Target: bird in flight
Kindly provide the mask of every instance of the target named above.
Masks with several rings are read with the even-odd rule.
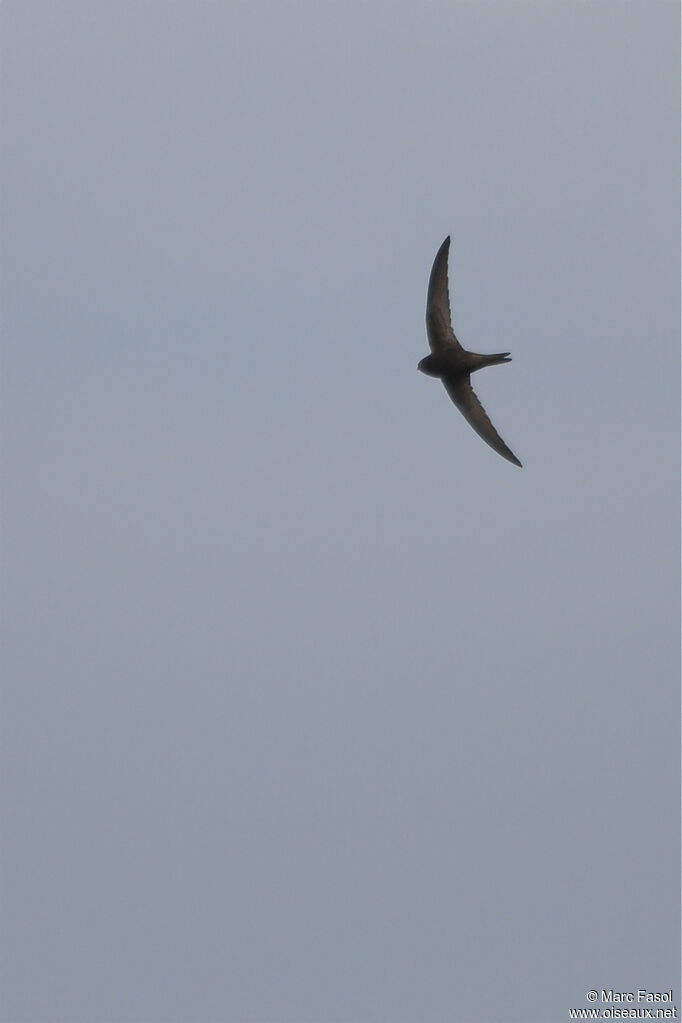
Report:
[[[509,353],[484,355],[466,351],[455,336],[451,322],[448,285],[448,256],[450,241],[449,235],[437,252],[431,272],[428,288],[426,314],[426,326],[431,353],[420,361],[417,368],[425,374],[441,379],[449,396],[472,427],[498,454],[518,466],[523,465],[507,446],[497,432],[472,388],[470,378],[472,373],[481,368],[511,361]]]

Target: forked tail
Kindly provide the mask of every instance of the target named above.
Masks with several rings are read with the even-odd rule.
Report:
[[[473,369],[478,369],[504,363],[511,361],[511,357],[509,352],[505,353],[500,353],[489,355],[484,355],[471,353],[477,362]]]

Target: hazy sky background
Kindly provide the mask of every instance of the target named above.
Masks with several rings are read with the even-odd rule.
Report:
[[[28,1023],[555,1023],[596,988],[679,990],[679,538],[679,4],[673,0],[518,2],[4,2],[2,6],[4,735],[4,1021]],[[454,325],[467,348],[513,352],[513,363],[477,375],[477,391],[524,469],[506,464],[471,431],[437,382],[415,372],[427,349],[423,309],[431,260],[449,232]]]

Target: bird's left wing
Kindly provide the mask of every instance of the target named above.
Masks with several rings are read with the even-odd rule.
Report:
[[[430,276],[427,296],[426,319],[427,333],[431,351],[435,353],[454,347],[461,348],[452,328],[448,283],[448,257],[450,242],[449,235],[442,244],[435,257]]]

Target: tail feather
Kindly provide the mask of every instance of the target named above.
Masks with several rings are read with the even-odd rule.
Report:
[[[505,353],[500,353],[489,355],[476,354],[475,356],[476,364],[474,369],[478,369],[504,363],[511,361],[511,357],[509,352]]]

